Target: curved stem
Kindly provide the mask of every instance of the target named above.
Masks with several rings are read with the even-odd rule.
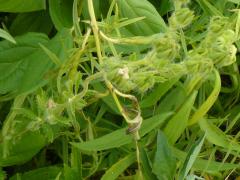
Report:
[[[99,36],[98,31],[98,27],[95,15],[94,9],[93,2],[92,0],[88,0],[88,7],[89,13],[91,20],[91,24],[95,40],[97,52],[97,54],[99,61],[100,65],[102,62],[102,58],[101,49]]]

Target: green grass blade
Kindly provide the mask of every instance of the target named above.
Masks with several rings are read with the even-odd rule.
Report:
[[[126,128],[124,128],[115,131],[111,133],[96,139],[89,141],[88,141],[81,143],[72,143],[73,145],[81,150],[86,151],[97,151],[109,149],[119,147],[123,145],[128,144],[132,142],[132,136],[126,134]],[[143,136],[152,130],[156,128],[161,124],[165,122],[165,120],[173,113],[162,113],[164,114],[154,116],[154,117],[148,119],[143,121],[142,126],[139,133],[140,133],[141,138]]]
[[[202,119],[203,120],[199,121],[199,124],[203,132],[204,131],[206,133],[206,137],[208,141],[216,145],[223,147],[227,149],[231,149],[236,151],[239,152],[240,152],[240,144],[235,141],[231,141],[224,133],[223,131],[222,131],[216,126],[209,122],[212,120]]]
[[[136,158],[135,153],[130,153],[130,154],[126,156],[122,159],[120,160],[107,170],[103,176],[102,176],[101,180],[109,180],[116,179],[120,174],[124,172],[124,170],[128,168],[130,165],[136,161]]]
[[[221,80],[219,72],[215,69],[214,71],[215,77],[216,78],[214,88],[210,95],[207,99],[193,115],[191,119],[189,121],[189,125],[191,125],[197,122],[201,119],[203,118],[203,117],[213,105],[217,99],[221,89]]]
[[[202,147],[203,143],[205,139],[205,135],[203,136],[199,139],[199,140],[195,142],[189,151],[187,155],[184,163],[183,166],[180,171],[179,180],[184,180],[188,173],[192,167],[194,163],[195,159],[196,160],[199,153]]]
[[[147,180],[157,180],[157,177],[153,174],[152,170],[152,166],[146,150],[142,147],[140,149],[140,158],[141,166],[141,170],[143,174],[144,179]]]
[[[197,92],[198,91],[196,91],[192,93],[192,94],[179,109],[176,113],[168,122],[165,128],[164,127],[164,132],[168,139],[170,144],[174,144],[178,139],[184,131],[187,126],[189,118],[189,116],[196,98]],[[173,130],[174,128],[174,132]]]
[[[222,162],[212,161],[206,160],[201,158],[197,158],[193,165],[193,168],[199,171],[204,171],[214,173],[218,173],[216,172],[231,170],[236,168],[236,169],[240,168],[240,164],[226,163],[222,164]],[[184,152],[176,148],[173,148],[173,151],[175,155],[180,161],[184,162],[185,158],[186,160],[187,153]]]
[[[141,108],[145,108],[150,107],[154,105],[160,100],[163,95],[167,93],[169,89],[173,87],[174,83],[175,85],[176,83],[179,79],[180,78],[176,78],[169,81],[168,81],[164,83],[159,84],[156,88],[154,88],[152,92],[145,97],[144,98],[140,103]]]
[[[2,29],[0,29],[0,37],[6,40],[8,40],[8,41],[13,43],[16,44],[16,41],[15,40],[9,33]]]

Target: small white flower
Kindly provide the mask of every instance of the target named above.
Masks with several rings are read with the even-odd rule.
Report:
[[[129,79],[129,71],[128,67],[123,67],[125,68],[121,68],[118,70],[118,74],[122,76],[124,80],[125,79]]]

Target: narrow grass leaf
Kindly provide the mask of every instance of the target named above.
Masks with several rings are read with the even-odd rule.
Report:
[[[141,170],[143,174],[145,180],[157,180],[157,177],[153,174],[152,170],[152,166],[146,150],[142,147],[140,149],[140,156],[141,168],[142,168]]]
[[[219,72],[216,70],[214,70],[215,78],[215,83],[214,88],[210,95],[206,100],[197,110],[193,115],[191,119],[189,121],[189,125],[191,125],[198,122],[199,120],[203,118],[203,117],[213,105],[217,99],[221,89],[221,80]]]
[[[4,30],[0,28],[0,37],[6,40],[8,40],[8,41],[13,43],[16,44],[16,42],[14,38],[7,32]]]
[[[122,159],[120,160],[107,170],[103,176],[102,176],[101,180],[110,180],[115,179],[122,173],[132,164],[136,161],[136,157],[135,153],[130,153],[130,154],[126,156]]]
[[[175,83],[180,79],[176,78],[169,81],[160,84],[152,90],[151,93],[144,97],[144,98],[140,103],[141,108],[145,108],[150,107],[154,105],[160,100],[162,96],[168,92],[170,88],[172,88]]]
[[[193,165],[193,168],[199,171],[213,172],[217,173],[216,172],[229,170],[237,168],[240,168],[240,164],[228,163],[225,162],[224,164],[221,162],[219,162],[211,160],[211,161],[199,158],[197,158]],[[184,162],[187,156],[187,153],[184,152],[174,147],[173,146],[173,151],[178,160],[181,160],[179,161]]]
[[[240,145],[239,143],[235,141],[231,141],[226,135],[223,131],[221,131],[218,127],[214,125],[210,122],[212,120],[202,119],[203,120],[199,121],[200,128],[206,133],[206,137],[208,141],[216,145],[223,147],[227,149],[231,149],[236,151],[239,152],[240,152]]]
[[[183,166],[180,171],[179,180],[184,180],[188,173],[192,167],[202,147],[203,143],[205,139],[205,135],[200,138],[199,139],[199,140],[195,142],[189,151],[184,162]]]
[[[230,2],[237,4],[240,4],[240,1],[238,0],[228,0],[226,1]]]
[[[57,166],[48,166],[50,167],[45,167],[26,172],[21,174],[22,173],[19,173],[10,178],[10,180],[20,180],[18,179],[25,180],[43,180],[41,179],[47,180],[51,180],[55,179],[60,172],[61,172],[62,168]]]
[[[203,10],[207,13],[211,15],[220,16],[222,16],[222,13],[217,9],[210,3],[209,4],[208,0],[197,0],[197,1],[200,5]]]
[[[188,124],[189,116],[196,98],[197,92],[198,91],[194,91],[192,94],[186,101],[179,109],[176,113],[169,121],[164,129],[164,132],[168,139],[170,144],[174,144],[178,139],[184,131]],[[174,132],[173,130],[174,128]]]
[[[43,45],[41,44],[39,44],[40,46],[43,50],[48,56],[52,61],[54,63],[59,66],[62,64],[60,60],[56,55],[57,54],[55,54]]]
[[[126,134],[126,129],[124,128],[115,131],[111,133],[98,138],[93,140],[80,143],[72,143],[72,145],[84,151],[99,151],[114,148],[119,147],[123,145],[128,144],[132,142],[132,136]],[[173,113],[162,113],[164,114],[157,115],[143,121],[142,126],[139,133],[140,133],[141,138],[143,136],[160,125],[161,124],[165,122],[165,120]]]

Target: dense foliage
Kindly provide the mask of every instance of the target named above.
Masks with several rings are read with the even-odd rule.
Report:
[[[97,179],[109,180],[116,179],[177,180],[212,179],[234,179],[240,176],[240,134],[239,130],[240,108],[240,76],[239,72],[240,20],[239,0],[89,0],[0,0],[0,74],[0,179],[46,180]]]

